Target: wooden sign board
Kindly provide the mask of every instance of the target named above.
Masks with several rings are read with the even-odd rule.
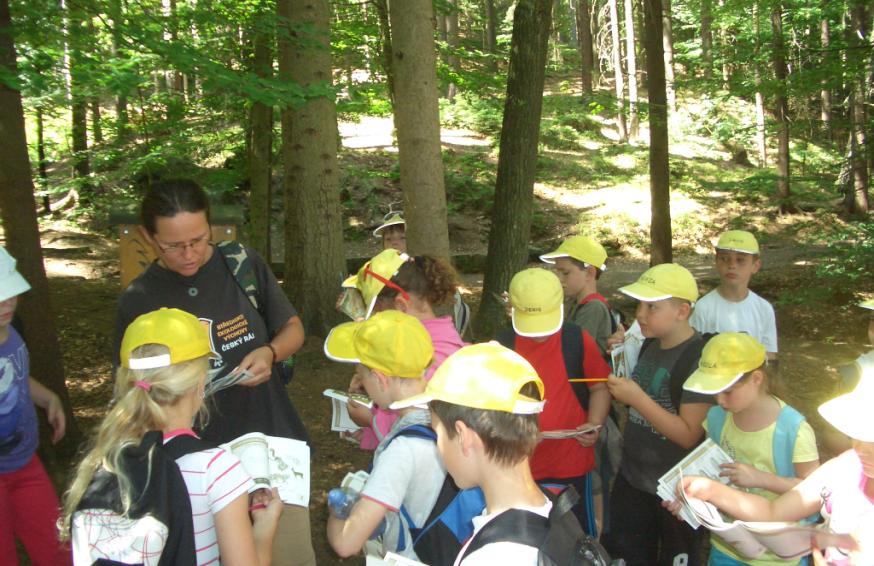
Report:
[[[139,226],[135,224],[120,224],[119,230],[120,277],[122,289],[126,288],[130,282],[142,273],[148,265],[152,263],[156,258],[151,246],[147,242],[140,233]],[[235,225],[211,225],[211,241],[215,242],[236,239],[237,229]]]

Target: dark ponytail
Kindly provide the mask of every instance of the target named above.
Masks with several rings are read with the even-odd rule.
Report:
[[[188,179],[161,180],[151,185],[142,201],[140,216],[141,223],[150,234],[156,234],[156,218],[161,217],[172,217],[181,212],[195,213],[200,212],[205,212],[208,223],[210,219],[210,211],[208,198],[204,190],[194,181]]]

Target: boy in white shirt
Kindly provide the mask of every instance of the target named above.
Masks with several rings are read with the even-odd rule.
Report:
[[[697,302],[690,320],[691,325],[700,333],[741,332],[747,333],[764,345],[769,360],[776,360],[778,351],[775,312],[770,303],[749,289],[750,278],[761,269],[758,243],[752,233],[741,230],[733,230],[722,233],[716,245],[716,265],[720,278],[720,284]]]
[[[464,566],[506,564],[525,566],[538,564],[538,548],[507,540],[478,545],[477,538],[487,524],[510,510],[519,509],[547,518],[553,505],[533,479],[529,465],[529,459],[539,440],[538,414],[543,410],[544,386],[534,369],[522,356],[494,342],[464,347],[445,360],[429,382],[424,393],[393,404],[392,409],[429,403],[432,423],[438,437],[437,446],[446,468],[460,488],[481,487],[486,499],[486,509],[483,515],[474,518],[474,533],[459,553],[455,564]]]

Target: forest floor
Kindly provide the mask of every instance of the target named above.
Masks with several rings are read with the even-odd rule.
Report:
[[[687,136],[672,143],[672,183],[681,186],[694,179],[699,190],[674,191],[672,201],[677,261],[692,269],[704,293],[718,284],[711,244],[713,237],[728,227],[752,226],[761,236],[763,268],[752,280],[752,288],[776,306],[780,344],[780,371],[788,400],[809,417],[821,441],[830,435],[816,412],[816,406],[836,393],[839,381],[835,368],[854,359],[865,347],[866,314],[852,304],[850,295],[818,294],[823,284],[815,269],[823,261],[827,248],[812,235],[837,217],[821,208],[791,216],[779,216],[756,194],[742,199],[721,181],[748,174],[710,141]],[[578,227],[603,239],[612,256],[599,285],[600,291],[630,319],[635,305],[615,290],[632,281],[648,267],[647,249],[649,204],[645,141],[622,149],[614,141],[609,118],[596,117],[602,130],[595,141],[583,140],[569,149],[542,151],[538,178],[534,238],[538,248],[547,249]],[[64,357],[68,386],[80,429],[88,433],[105,413],[112,391],[110,364],[115,305],[120,289],[116,241],[105,233],[81,231],[69,222],[43,220],[42,241]],[[320,338],[309,338],[299,356],[295,378],[287,389],[313,438],[311,518],[318,564],[363,563],[361,558],[339,561],[325,542],[325,495],[347,472],[365,467],[370,457],[330,431],[330,401],[321,394],[327,387],[346,388],[352,368],[330,362],[323,357]],[[389,118],[365,118],[360,122],[341,125],[344,204],[352,229],[346,231],[349,257],[367,257],[379,250],[369,233],[387,211],[389,202],[400,200]],[[447,191],[455,198],[483,198],[461,192],[466,179],[480,174],[483,163],[495,164],[498,155],[489,139],[471,130],[444,130],[444,154],[453,173]],[[478,207],[456,208],[450,204],[450,236],[454,253],[486,253],[487,217]],[[482,290],[482,273],[463,273],[464,291],[475,310]],[[51,471],[61,485],[67,478],[69,462]],[[839,448],[831,442],[821,442],[824,454],[831,455]],[[282,261],[281,250],[273,259]]]

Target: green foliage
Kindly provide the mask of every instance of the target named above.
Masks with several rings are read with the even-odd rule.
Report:
[[[483,155],[478,153],[456,153],[452,151],[445,151],[443,155],[444,167],[444,181],[447,197],[447,206],[449,214],[460,212],[490,214],[493,205],[495,185],[495,175],[494,166],[483,159]]]
[[[441,122],[449,127],[468,128],[487,135],[496,136],[500,133],[503,117],[503,104],[501,100],[493,98],[483,98],[471,93],[463,93],[450,102],[445,99],[440,99],[441,117]]]
[[[857,291],[861,284],[869,284],[874,278],[874,220],[866,219],[857,223],[848,224],[829,234],[823,235],[828,251],[823,262],[817,269],[817,274],[827,280],[832,286],[850,293]]]

